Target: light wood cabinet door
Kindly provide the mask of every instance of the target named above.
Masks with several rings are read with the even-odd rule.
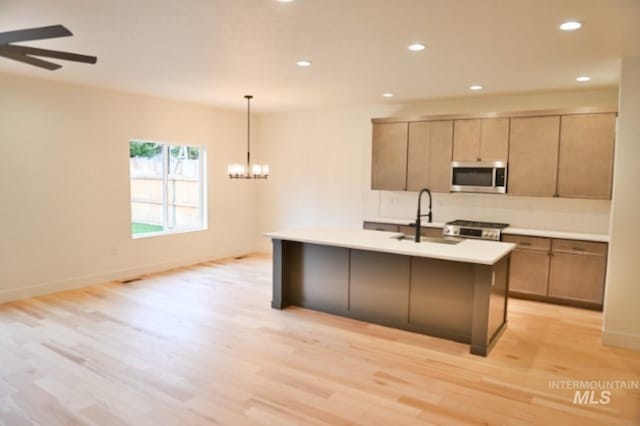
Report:
[[[563,116],[561,124],[558,185],[558,195],[564,197],[611,199],[615,127],[615,114],[609,113],[607,114],[587,114]]]
[[[288,284],[287,297],[289,303],[308,308],[336,314],[344,314],[348,312],[349,289],[349,260],[350,252],[349,248],[343,248],[312,244],[296,243],[290,247],[298,247],[298,250],[289,249],[287,257],[290,265],[294,265],[285,273]]]
[[[509,131],[509,118],[492,118],[490,119],[482,119],[480,129],[480,156],[481,161],[507,161],[508,157]]]
[[[481,119],[465,119],[461,120],[454,120],[453,153],[453,161],[469,162],[474,161],[480,161],[480,145],[481,123]]]
[[[510,128],[508,176],[508,195],[551,197],[556,194],[556,187],[558,164],[558,148],[560,128],[560,116],[548,116],[546,117],[534,117],[512,118]]]
[[[429,154],[428,177],[428,187],[433,192],[450,192],[451,178],[451,169],[453,138],[453,121],[436,121],[430,122],[430,135]]]
[[[373,125],[372,146],[372,189],[383,190],[406,190],[407,153],[407,143],[408,123],[377,123]]]
[[[543,296],[547,296],[547,285],[548,281],[550,257],[548,251],[522,250],[517,249],[512,252],[510,266],[509,291]]]
[[[474,269],[472,264],[458,263],[422,257],[412,257],[411,262],[409,320],[411,324],[453,334],[461,338],[470,339],[473,321],[473,310],[474,286],[468,284],[473,281]]]
[[[506,161],[508,156],[509,128],[509,118],[490,118],[488,119],[466,119],[454,121],[453,161],[462,161],[466,162],[481,161]]]
[[[351,252],[349,297],[349,311],[354,317],[389,325],[406,324],[408,319],[410,267],[410,257],[379,252],[356,250],[352,248]]]
[[[430,143],[430,122],[410,122],[408,130],[408,147],[407,170],[407,191],[418,191],[429,186],[428,179]]]
[[[564,298],[585,302],[603,304],[603,296],[606,265],[606,257],[597,255],[567,254],[569,253],[552,253],[548,295],[553,297]]]

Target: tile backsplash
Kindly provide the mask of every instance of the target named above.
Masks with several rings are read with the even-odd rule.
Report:
[[[433,219],[437,222],[443,222],[455,219],[466,219],[508,223],[515,227],[543,229],[572,232],[582,232],[608,234],[611,200],[597,200],[554,198],[521,197],[491,194],[446,193],[433,193]],[[378,212],[371,212],[373,216],[396,218],[413,218],[416,214],[418,192],[409,192],[379,191]],[[423,197],[423,212],[428,202],[426,193]]]

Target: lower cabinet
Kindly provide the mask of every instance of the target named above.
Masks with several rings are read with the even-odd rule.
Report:
[[[535,295],[546,296],[548,289],[548,282],[550,259],[550,255],[546,252],[527,250],[517,250],[512,253],[511,261],[510,286],[510,291]]]
[[[410,257],[379,252],[364,251],[352,249],[350,257],[350,281],[349,310],[354,317],[366,319],[375,318],[378,323],[393,326],[407,322],[409,303]]]
[[[516,243],[516,248],[512,254],[510,268],[509,295],[517,297],[531,298],[556,303],[576,305],[602,309],[607,259],[607,244],[603,243],[561,239],[554,239],[524,236],[505,235],[502,241]]]
[[[516,247],[511,256],[509,289],[513,294],[514,292],[541,296],[547,296],[550,258],[551,240],[547,238],[524,236],[505,235],[502,241],[515,243]]]
[[[515,235],[503,235],[503,241],[516,244],[516,249],[512,252],[509,273],[509,295],[517,297],[530,298],[555,303],[576,305],[599,309],[602,309],[607,259],[607,243]],[[415,235],[415,227],[377,222],[364,222],[364,229],[395,232],[401,232],[407,235]],[[442,228],[423,227],[420,234],[425,237],[442,237]]]
[[[436,259],[431,258],[294,241],[273,239],[273,288],[271,306],[276,309],[284,309],[290,304],[368,322],[471,344],[471,353],[486,356],[506,325],[508,254],[491,265]]]
[[[568,240],[554,240],[549,281],[548,296],[602,305],[603,300],[606,265],[607,261],[606,256],[607,245],[603,243],[572,242]],[[566,249],[568,241],[570,247]]]

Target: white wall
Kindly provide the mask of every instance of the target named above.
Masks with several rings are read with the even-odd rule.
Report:
[[[640,168],[637,163],[640,158],[640,57],[623,58],[620,92],[619,117],[615,161],[608,268],[605,297],[603,343],[640,350],[640,275],[637,268],[640,257],[638,249],[640,238],[640,229],[637,224],[640,217]]]
[[[464,98],[435,100],[421,103],[401,105],[378,105],[356,108],[271,114],[262,116],[260,122],[260,134],[262,157],[272,165],[273,179],[260,193],[261,216],[260,229],[264,231],[291,227],[313,225],[333,225],[360,227],[363,218],[383,216],[412,218],[415,213],[416,193],[370,191],[371,137],[371,118],[378,117],[487,112],[584,107],[617,107],[617,88],[565,92],[552,92],[503,96],[471,96]],[[610,201],[571,200],[509,197],[466,194],[436,194],[434,206],[436,221],[464,218],[505,221],[518,226],[563,230],[608,233]]]
[[[245,159],[246,115],[242,112],[225,112],[208,107],[43,80],[0,74],[0,301],[18,298],[167,268],[252,251],[259,240],[256,220],[257,190],[264,182],[230,181],[226,176],[226,163]],[[128,141],[133,138],[200,144],[204,144],[208,153],[209,230],[177,235],[132,240],[130,226]]]
[[[433,198],[434,222],[444,222],[456,219],[468,219],[508,223],[515,227],[533,228],[540,229],[608,234],[611,202],[606,200],[561,199],[555,198],[521,197],[487,194],[445,193],[434,193]],[[372,217],[415,218],[418,192],[394,192],[380,191],[379,212]]]

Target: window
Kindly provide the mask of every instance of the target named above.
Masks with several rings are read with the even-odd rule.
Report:
[[[206,229],[206,199],[205,194],[206,170],[205,152],[202,146],[176,145],[137,140],[130,142],[131,230],[133,238]]]

